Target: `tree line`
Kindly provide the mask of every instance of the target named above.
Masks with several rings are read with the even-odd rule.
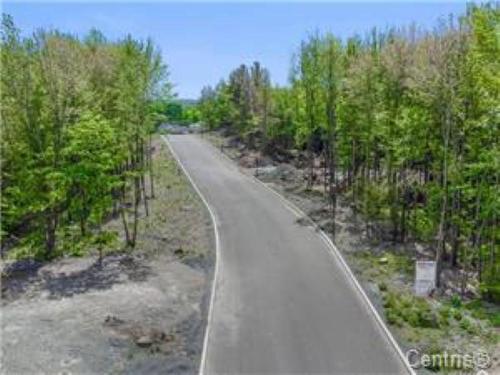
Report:
[[[164,121],[170,123],[181,125],[191,125],[199,122],[199,112],[195,100],[188,100],[178,99],[174,97],[164,97],[155,101],[153,107],[155,112],[162,115]]]
[[[203,121],[209,129],[224,127],[252,146],[271,156],[295,148],[303,150],[308,160],[306,184],[310,188],[315,182],[315,160],[320,158],[324,166],[323,176],[334,220],[339,193],[349,197],[356,212],[362,213],[367,220],[367,233],[374,236],[375,224],[386,223],[393,241],[404,242],[410,240],[432,243],[439,272],[445,265],[461,273],[463,291],[473,279],[479,281],[484,297],[500,299],[500,271],[498,214],[500,206],[499,192],[500,56],[500,9],[498,3],[479,5],[469,5],[465,16],[440,22],[432,31],[421,30],[415,26],[381,31],[374,29],[366,37],[355,36],[342,40],[330,34],[314,33],[303,41],[292,59],[289,86],[279,87],[271,84],[268,71],[258,63],[240,66],[214,88],[207,87],[202,90],[199,108]]]
[[[153,106],[155,99],[169,90],[167,68],[151,40],[141,41],[128,36],[118,41],[109,41],[98,30],[91,30],[83,39],[54,30],[38,30],[30,36],[23,38],[10,16],[3,13],[1,29],[1,100],[2,226],[1,230],[2,250],[15,247],[21,256],[34,256],[50,258],[73,249],[80,240],[90,240],[97,245],[109,237],[100,227],[112,214],[122,219],[126,246],[135,247],[140,204],[148,214],[148,200],[154,197],[153,170],[151,159],[151,136],[158,118]]]

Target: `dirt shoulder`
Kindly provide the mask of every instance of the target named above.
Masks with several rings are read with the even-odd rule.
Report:
[[[209,214],[194,190],[179,169],[162,140],[158,138],[154,141],[155,197],[149,201],[150,216],[142,212],[137,247],[133,252],[125,252],[117,246],[106,249],[106,255],[100,262],[94,250],[80,258],[65,258],[50,263],[22,262],[3,265],[2,282],[1,328],[2,374],[64,373],[137,374],[193,373],[197,371],[201,354],[215,253],[212,223]],[[120,219],[116,218],[106,224],[106,229],[122,236]]]
[[[451,287],[444,294],[426,298],[418,298],[413,295],[414,272],[414,261],[427,251],[426,244],[409,241],[405,243],[395,243],[389,239],[367,235],[367,230],[371,230],[361,216],[353,211],[348,196],[338,196],[336,219],[336,229],[335,240],[332,236],[332,221],[325,189],[319,182],[310,190],[305,189],[305,174],[300,155],[293,160],[277,157],[273,160],[262,156],[254,150],[249,149],[237,139],[216,131],[202,135],[205,139],[221,150],[237,164],[242,172],[255,176],[302,209],[334,241],[365,290],[372,303],[386,322],[405,354],[409,349],[418,350],[419,355],[424,354],[455,353],[478,355],[487,354],[490,366],[487,370],[490,374],[500,373],[500,306],[466,298],[457,300]],[[420,367],[419,372],[426,373],[433,371],[449,371],[454,369],[430,365],[428,371]],[[452,286],[454,280],[447,280]]]

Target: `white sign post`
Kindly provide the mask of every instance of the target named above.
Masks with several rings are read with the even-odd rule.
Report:
[[[425,296],[429,295],[432,290],[436,287],[436,261],[416,261],[416,268],[415,289],[416,295],[421,296]]]

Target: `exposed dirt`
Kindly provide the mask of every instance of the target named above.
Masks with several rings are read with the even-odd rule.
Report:
[[[101,261],[94,252],[82,258],[66,258],[44,264],[31,261],[3,264],[1,321],[2,374],[71,374],[142,374],[193,373],[197,371],[201,353],[214,260],[214,242],[212,224],[208,213],[197,195],[178,168],[160,139],[155,139],[156,198],[149,200],[150,216],[141,211],[140,233],[136,249],[132,252],[123,252],[119,247],[106,249],[107,255]],[[117,218],[106,225],[106,230],[115,230],[121,238],[121,223]]]

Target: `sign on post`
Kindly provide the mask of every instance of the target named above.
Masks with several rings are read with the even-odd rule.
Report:
[[[421,296],[425,296],[429,295],[432,290],[436,287],[436,261],[416,261],[416,268],[415,289],[416,295]]]

